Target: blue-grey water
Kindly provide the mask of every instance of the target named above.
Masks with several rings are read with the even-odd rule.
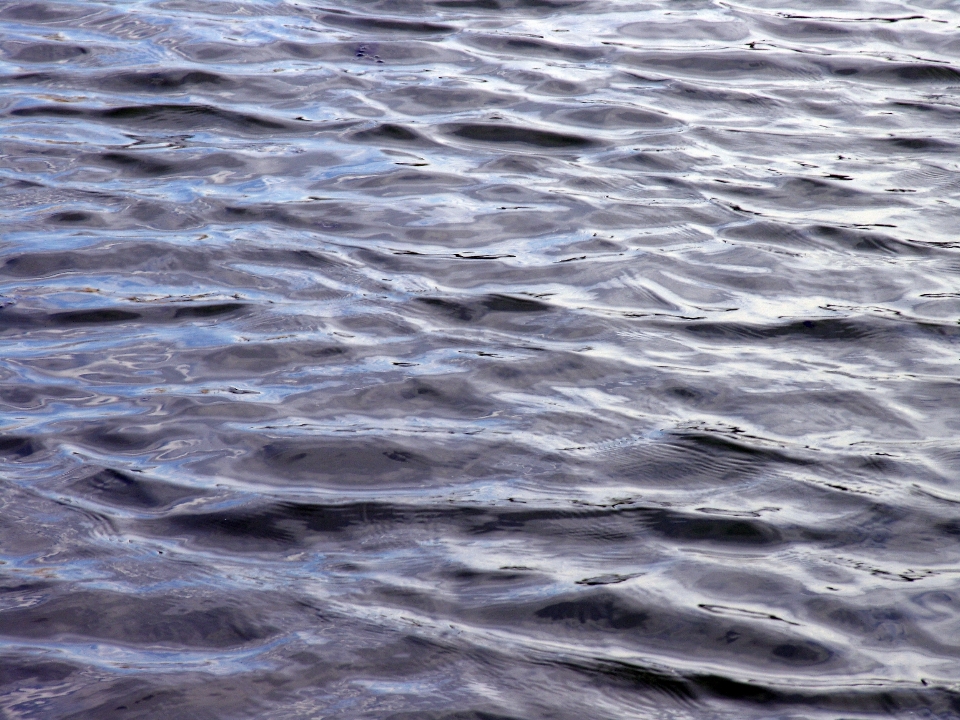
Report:
[[[960,6],[953,0],[296,0],[3,1],[0,7],[0,707],[2,718],[517,720],[960,718]]]

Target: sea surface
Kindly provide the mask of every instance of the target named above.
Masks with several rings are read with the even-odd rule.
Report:
[[[4,0],[0,5],[0,717],[55,719],[630,720],[960,718],[960,5],[954,0],[289,0],[285,2]]]

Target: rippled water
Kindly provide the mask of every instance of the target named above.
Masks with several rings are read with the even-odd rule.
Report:
[[[960,717],[960,284],[960,12],[954,1],[450,0],[287,2],[7,2],[0,5],[2,164],[0,263],[0,503],[0,711],[10,718],[375,718],[449,720]]]

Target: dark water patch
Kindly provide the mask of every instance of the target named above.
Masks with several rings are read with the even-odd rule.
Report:
[[[254,513],[228,510],[209,513],[195,513],[178,515],[160,523],[154,523],[164,536],[186,536],[198,539],[202,544],[210,544],[234,551],[241,551],[245,549],[254,549],[258,551],[274,550],[279,546],[292,545],[296,539],[298,534],[295,529],[278,524],[278,520],[287,519],[270,513]],[[147,525],[147,530],[154,529]]]
[[[418,301],[447,315],[457,320],[468,322],[478,318],[484,314],[482,306],[475,307],[455,301],[438,298],[418,298]]]
[[[370,534],[375,528],[386,525],[416,522],[416,514],[408,509],[396,508],[377,503],[369,503],[346,505],[320,505],[300,503],[286,503],[264,508],[240,508],[200,512],[181,512],[163,519],[138,522],[138,526],[151,535],[183,537],[200,544],[235,551],[266,552],[285,547],[305,546],[310,541],[330,535],[347,537],[351,535]]]
[[[78,494],[102,503],[122,508],[153,510],[164,508],[182,501],[202,496],[204,492],[175,486],[138,475],[107,468],[74,483],[71,487]]]
[[[193,246],[142,240],[131,240],[123,243],[96,243],[79,251],[25,252],[6,259],[0,267],[0,277],[42,279],[80,277],[88,274],[133,271],[153,275],[160,273],[206,276],[216,268],[223,278],[232,278],[225,284],[231,288],[244,274],[231,272],[225,265],[226,254],[209,249],[204,250]],[[315,271],[342,272],[343,263],[317,251],[254,247],[247,249],[237,249],[234,260],[280,267],[292,266]],[[150,312],[151,305],[161,315],[172,306],[178,307],[176,297],[162,297],[148,303],[147,299],[134,294],[126,299],[143,304],[136,306],[137,312]],[[190,294],[183,296],[183,302],[202,303],[202,298]]]
[[[217,253],[202,253],[183,247],[153,242],[131,242],[118,245],[112,243],[93,246],[82,251],[67,251],[25,252],[9,258],[0,267],[0,274],[10,277],[39,279],[94,271],[143,270],[159,263],[166,271],[173,272],[195,270],[208,270],[211,263],[217,259]]]
[[[788,668],[801,674],[814,674],[837,664],[841,659],[837,652],[820,642],[796,636],[797,631],[772,623],[738,621],[684,609],[659,607],[604,588],[584,590],[546,604],[483,610],[487,622],[513,624],[522,627],[550,627],[553,632],[575,638],[586,647],[614,643],[647,653],[654,652],[681,655],[686,652],[697,652],[714,659],[726,657],[744,666]],[[692,699],[700,695],[691,688],[684,693],[679,682],[671,694],[676,698]],[[616,679],[631,681],[629,671]]]
[[[767,446],[757,443],[755,438],[741,437],[736,433],[708,432],[700,432],[693,430],[676,433],[673,444],[679,444],[690,449],[707,453],[725,454],[731,456],[763,462],[767,461],[787,465],[807,465],[810,461],[794,456],[778,448]]]
[[[68,327],[80,325],[101,325],[119,323],[127,323],[138,320],[142,317],[140,313],[131,311],[112,308],[103,308],[46,314],[42,313],[19,312],[7,309],[0,311],[0,332],[27,332],[34,328],[55,327]]]
[[[0,454],[9,459],[15,460],[19,458],[26,458],[40,451],[43,447],[42,441],[37,438],[26,437],[4,434],[0,436]]]
[[[479,710],[461,710],[448,713],[396,713],[388,716],[386,720],[520,720],[517,716]],[[461,0],[449,0],[451,5]],[[477,4],[486,2],[489,0],[477,0]]]
[[[441,298],[417,298],[418,302],[450,318],[464,322],[471,322],[481,320],[490,313],[540,313],[554,310],[549,304],[529,298],[501,295],[493,295],[477,300],[457,300]]]
[[[353,484],[421,484],[430,480],[435,462],[405,449],[391,442],[384,442],[373,439],[365,441],[344,439],[338,442],[280,441],[268,444],[260,452],[256,463],[270,469],[271,474],[291,480],[314,483]],[[415,391],[416,396],[425,394]]]
[[[0,76],[0,85],[16,83],[43,83],[58,79],[58,74],[46,72],[26,72]]]
[[[780,534],[773,526],[755,521],[724,519],[709,519],[679,516],[668,513],[658,513],[650,524],[653,530],[667,538],[688,542],[707,542],[724,544],[728,543],[742,545],[766,545],[780,541]]]
[[[736,240],[777,244],[785,248],[799,251],[825,246],[831,249],[853,251],[859,253],[874,253],[896,255],[928,255],[931,249],[918,242],[895,237],[887,231],[838,226],[820,225],[809,227],[788,226],[767,220],[758,220],[751,223],[729,228],[723,231],[723,236]]]
[[[595,625],[613,630],[631,630],[642,628],[650,618],[648,613],[631,609],[620,604],[611,598],[597,598],[597,599],[574,601],[564,601],[552,604],[535,611],[535,617],[544,621],[568,623],[574,626],[581,625]]]
[[[570,531],[567,526],[574,526],[589,518],[593,519],[594,526],[590,533],[608,540],[630,541],[651,535],[684,543],[705,543],[723,546],[728,544],[762,546],[779,544],[783,537],[774,526],[764,522],[723,518],[709,518],[646,507],[628,507],[619,510],[549,511],[502,511],[495,513],[493,518],[475,526],[472,532],[481,533],[523,531],[532,533],[560,536]]]
[[[0,659],[0,687],[14,689],[35,684],[60,683],[66,680],[77,672],[77,668],[67,663],[52,661],[38,661],[30,663],[22,663],[13,658],[8,658],[5,663]]]
[[[786,207],[801,210],[814,207],[824,203],[837,207],[869,206],[883,202],[890,203],[888,199],[881,201],[874,195],[846,185],[841,178],[824,179],[809,177],[793,177],[778,181],[775,187],[758,187],[754,184],[742,185],[727,181],[714,186],[711,190],[721,197],[731,197],[751,207]]]
[[[682,677],[673,675],[659,670],[625,662],[589,662],[565,661],[560,663],[561,667],[589,677],[596,683],[602,685],[624,687],[647,694],[651,693],[661,701],[665,700],[688,706],[697,699],[695,686]]]
[[[639,574],[635,575],[629,575],[609,574],[580,580],[575,584],[587,586],[607,585],[625,582],[639,576]]]
[[[367,17],[343,14],[327,14],[320,17],[322,23],[330,26],[365,32],[378,33],[396,33],[418,35],[438,35],[448,34],[456,31],[455,27],[449,25],[426,22],[419,22],[400,19],[376,17]]]
[[[191,160],[173,161],[171,154],[133,153],[109,152],[90,159],[99,164],[120,169],[125,173],[136,176],[153,177],[172,175],[182,176],[208,173],[222,169],[236,169],[244,167],[246,163],[235,155],[224,153],[210,153]]]
[[[491,571],[478,570],[466,567],[452,569],[439,574],[459,586],[469,588],[524,584],[530,585],[536,583],[538,573],[532,571],[519,569],[512,567],[506,567]]]
[[[18,330],[27,331],[34,328],[50,328],[80,326],[118,325],[132,323],[150,324],[193,319],[214,318],[225,315],[234,315],[248,308],[248,304],[238,303],[221,303],[219,304],[201,304],[182,306],[166,306],[158,305],[134,311],[120,308],[96,308],[47,314],[41,313],[18,312],[9,310],[0,311],[0,332]]]
[[[349,348],[333,344],[279,342],[270,344],[264,343],[250,343],[213,351],[202,351],[202,363],[210,368],[211,375],[226,372],[243,375],[264,373],[307,366],[314,367],[324,364],[348,363],[352,360]]]
[[[896,137],[885,141],[894,149],[902,151],[952,152],[956,150],[957,144],[935,138],[909,137]]]
[[[505,11],[513,13],[533,14],[537,15],[546,14],[552,14],[559,11],[572,10],[585,4],[578,0],[426,0],[427,4],[445,9],[458,10],[464,10],[476,12]]]
[[[352,138],[358,141],[364,142],[393,144],[394,143],[404,144],[421,143],[425,141],[423,135],[410,128],[395,124],[383,124],[370,129],[353,133]]]
[[[152,428],[133,425],[118,426],[114,423],[105,422],[97,426],[91,426],[80,432],[76,438],[80,444],[95,450],[121,454],[142,452],[162,446],[166,442],[167,436],[165,432],[160,432]]]
[[[198,304],[194,306],[187,306],[178,308],[174,312],[174,319],[185,318],[203,318],[212,317],[235,313],[246,308],[248,305],[241,303],[222,303],[218,304]]]
[[[668,116],[658,113],[627,107],[619,107],[606,105],[587,109],[568,111],[563,111],[557,114],[556,120],[580,126],[610,129],[658,129],[677,126],[678,122]]]
[[[734,340],[759,340],[822,341],[845,342],[866,340],[891,333],[902,334],[901,329],[870,318],[831,318],[827,317],[765,326],[751,326],[735,323],[720,323],[698,322],[683,325],[683,331],[690,334],[706,337]]]
[[[330,255],[319,250],[297,249],[288,249],[273,247],[257,247],[241,252],[240,256],[245,260],[284,267],[292,266],[300,268],[325,269],[340,266],[342,263]]]
[[[6,46],[10,59],[19,62],[38,63],[61,62],[78,58],[90,54],[90,49],[81,46],[55,43],[34,43],[20,46],[12,44]]]
[[[55,402],[64,402],[77,401],[93,398],[91,394],[69,387],[50,385],[37,385],[33,386],[16,386],[0,388],[0,404],[13,408],[26,409],[38,409]]]
[[[157,105],[153,106],[133,106],[116,108],[99,112],[98,117],[108,121],[164,127],[176,130],[209,127],[215,127],[226,124],[247,131],[273,131],[287,129],[288,125],[284,123],[206,106],[182,105]]]
[[[499,124],[464,124],[451,126],[447,131],[453,136],[467,140],[498,145],[523,145],[548,149],[564,149],[585,148],[593,145],[594,141],[580,136]]]
[[[874,252],[896,254],[924,254],[927,249],[915,242],[906,242],[893,237],[883,232],[831,226],[816,226],[809,229],[812,236],[833,244],[860,252]]]
[[[320,61],[356,64],[362,67],[385,64],[391,67],[415,65],[425,62],[473,62],[472,57],[457,49],[440,47],[427,40],[415,40],[413,36],[399,40],[397,35],[376,43],[376,52],[368,52],[369,48],[364,43],[350,42],[303,42],[296,40],[284,40],[256,46],[246,46],[217,42],[193,42],[176,47],[180,55],[192,62],[213,64],[232,63],[254,64],[285,59],[312,59]],[[351,85],[359,84],[355,80]]]
[[[28,2],[14,4],[0,9],[0,18],[27,23],[47,24],[73,21],[97,11],[97,5],[79,3],[66,7],[62,5],[45,2],[32,3]]]
[[[714,697],[764,706],[770,708],[802,705],[837,712],[865,713],[879,715],[888,715],[903,712],[953,712],[959,700],[952,692],[937,688],[926,688],[910,689],[889,687],[874,691],[838,691],[823,693],[810,690],[794,690],[782,689],[753,682],[745,682],[718,675],[704,675],[691,678],[696,686]]]
[[[943,105],[935,103],[915,102],[895,102],[894,106],[900,108],[905,108],[929,115],[933,115],[947,122],[954,122],[960,114],[960,108],[955,108],[948,105]]]
[[[539,94],[551,96],[569,97],[579,95],[589,90],[583,85],[566,80],[546,79],[542,81],[535,82],[527,88],[529,92]]]
[[[358,227],[356,223],[343,221],[336,217],[332,218],[322,207],[319,212],[308,204],[296,206],[291,210],[288,205],[272,204],[256,206],[244,206],[228,204],[210,213],[211,218],[219,222],[234,225],[240,224],[265,223],[283,227],[312,230],[320,232],[347,232]],[[339,214],[349,216],[353,213],[345,212]]]
[[[170,597],[153,597],[142,595],[128,595],[107,591],[87,591],[54,597],[32,607],[0,610],[0,635],[13,638],[54,640],[65,636],[127,643],[199,648],[230,648],[261,641],[275,633],[275,629],[258,622],[255,615],[231,605],[198,603],[187,598],[180,601]]]
[[[673,438],[668,442],[582,449],[577,451],[604,464],[606,475],[637,489],[665,484],[676,487],[704,487],[719,483],[736,484],[766,475],[782,463],[788,466],[805,466],[809,461],[802,458],[796,458],[775,448],[754,445],[747,439],[728,439],[719,433],[712,434],[687,431]],[[772,537],[765,530],[757,529],[757,539],[763,542],[763,538]],[[673,520],[665,517],[665,531]]]
[[[156,92],[176,91],[196,87],[207,87],[212,86],[226,88],[235,87],[238,83],[227,77],[206,71],[185,69],[175,70],[160,70],[145,72],[126,72],[114,74],[104,78],[103,82],[105,86],[139,91]]]
[[[153,158],[122,153],[111,152],[101,155],[99,159],[106,164],[118,166],[134,173],[149,176],[157,176],[173,174],[177,174],[174,165]]]
[[[483,306],[487,309],[493,312],[508,312],[515,313],[544,312],[552,309],[549,305],[540,301],[531,299],[504,295],[492,295],[483,301]]]
[[[48,317],[53,323],[74,324],[100,324],[126,322],[139,319],[141,315],[139,313],[117,309],[97,309],[82,311],[73,311],[53,314]]]
[[[76,224],[103,225],[100,215],[98,214],[76,210],[78,211],[63,211],[52,214],[47,218],[51,223],[66,224]]]
[[[530,509],[505,507],[473,507],[466,505],[431,508],[367,502],[342,505],[291,503],[196,512],[181,510],[163,519],[137,521],[147,534],[166,534],[170,527],[200,543],[265,551],[275,543],[304,546],[322,540],[326,534],[347,534],[352,537],[403,533],[409,528],[428,526],[443,530],[446,534],[470,537],[489,535],[516,535],[560,542],[588,521],[594,526],[590,535],[623,541],[659,538],[689,544],[709,544],[718,546],[773,546],[783,541],[781,533],[770,524],[752,519],[712,518],[647,507],[603,508]],[[339,449],[340,464],[337,469],[315,466],[315,481],[329,483],[333,474],[342,483],[359,482],[358,461],[347,457],[342,445]],[[276,448],[270,448],[274,461],[288,467],[320,456],[318,450],[279,455]],[[112,504],[143,505],[140,492],[123,485],[115,489],[121,497]],[[389,481],[391,468],[381,468],[377,458],[366,455],[363,460],[365,474],[375,473]],[[186,488],[160,487],[171,499],[165,502],[176,502],[190,495]],[[387,460],[402,463],[418,461],[395,449],[384,455]],[[589,586],[610,585],[630,578],[580,583]],[[499,572],[490,577],[499,581],[525,578]],[[456,576],[461,580],[472,578],[475,571],[458,570]],[[443,472],[444,466],[434,462],[435,472]],[[448,460],[445,465],[448,470],[456,465]]]
[[[14,109],[10,114],[17,117],[70,117],[130,126],[174,131],[223,129],[228,128],[234,131],[259,134],[293,129],[297,127],[289,123],[203,105],[180,105],[170,104],[117,107],[109,109],[75,108],[58,106],[38,106]]]
[[[860,74],[856,68],[839,68],[834,70],[835,73],[846,77],[857,76],[870,80],[894,83],[943,84],[954,85],[960,82],[960,70],[944,65],[900,64],[892,67],[874,67],[865,72]]]

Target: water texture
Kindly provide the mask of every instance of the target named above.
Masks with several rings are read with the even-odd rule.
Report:
[[[282,1],[0,2],[0,483],[0,713],[7,718],[381,718],[397,720],[960,718],[960,212],[960,11],[955,1],[779,0],[372,0]]]

